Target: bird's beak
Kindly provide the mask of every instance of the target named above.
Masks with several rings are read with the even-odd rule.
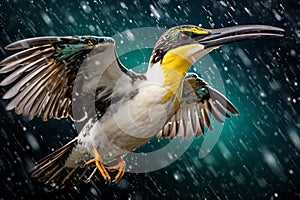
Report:
[[[197,43],[204,45],[206,49],[207,48],[220,46],[226,44],[244,40],[267,36],[276,37],[282,37],[284,32],[284,30],[280,28],[275,27],[266,25],[238,25],[238,26],[216,29],[207,29],[208,34],[204,37],[197,39]]]

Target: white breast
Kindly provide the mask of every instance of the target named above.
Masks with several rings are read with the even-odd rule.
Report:
[[[172,110],[173,106],[171,102],[163,105],[161,103],[163,97],[166,93],[167,89],[159,84],[144,82],[138,88],[138,92],[132,99],[128,99],[119,104],[113,104],[109,110],[113,112],[106,112],[103,117],[92,126],[87,137],[83,138],[83,143],[89,151],[93,147],[97,149],[103,158],[104,162],[108,162],[115,159],[117,157],[124,155],[151,140],[159,131],[161,129],[172,114]]]

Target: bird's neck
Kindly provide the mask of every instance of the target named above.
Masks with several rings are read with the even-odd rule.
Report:
[[[146,73],[147,80],[153,82],[159,83],[168,88],[167,92],[163,98],[162,101],[163,104],[169,101],[174,101],[174,107],[176,111],[178,109],[181,97],[182,91],[183,80],[191,65],[191,63],[183,57],[178,54],[179,53],[173,52],[169,52],[164,56],[163,61],[152,64],[150,64]]]

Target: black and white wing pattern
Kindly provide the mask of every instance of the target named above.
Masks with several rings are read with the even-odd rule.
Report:
[[[11,100],[5,109],[9,110],[15,109],[16,113],[26,115],[32,118],[36,116],[41,116],[44,121],[52,117],[57,119],[69,117],[75,120],[79,120],[87,116],[89,112],[85,109],[84,104],[74,117],[72,106],[75,99],[82,94],[74,95],[74,88],[75,80],[80,81],[88,80],[88,73],[92,74],[96,71],[102,71],[101,74],[105,80],[105,84],[97,88],[96,92],[97,99],[107,99],[111,92],[114,85],[127,71],[120,63],[116,55],[114,39],[107,37],[83,36],[77,37],[73,36],[66,36],[62,37],[40,37],[22,40],[11,44],[6,47],[7,50],[19,50],[20,52],[13,54],[0,62],[0,72],[5,78],[0,82],[0,86],[12,85],[2,98]],[[89,68],[87,73],[81,72],[80,78],[80,68],[84,65]],[[82,88],[77,88],[79,92],[86,92],[86,88],[81,85]],[[91,57],[91,63],[87,60]],[[93,84],[99,84],[98,82]]]
[[[185,78],[183,85],[183,89],[181,102],[180,107],[170,120],[158,134],[157,136],[159,140],[164,137],[171,140],[178,135],[181,139],[185,138],[190,139],[194,134],[197,137],[204,135],[205,127],[208,127],[211,131],[213,128],[211,122],[211,114],[219,123],[225,123],[222,117],[230,118],[229,112],[234,115],[239,115],[239,112],[229,100],[219,92],[207,84],[204,80],[200,78],[196,75],[193,74]]]

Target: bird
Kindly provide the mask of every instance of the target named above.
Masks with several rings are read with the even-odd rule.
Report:
[[[239,25],[216,29],[206,29],[196,25],[177,25],[164,32],[154,46],[149,62],[147,72],[139,74],[129,69],[121,63],[116,51],[116,43],[112,37],[96,36],[48,36],[25,39],[7,45],[5,50],[18,51],[0,62],[0,73],[4,76],[0,83],[1,87],[10,86],[2,98],[8,101],[6,110],[12,110],[30,118],[41,117],[44,122],[51,118],[59,119],[68,118],[75,122],[83,122],[84,126],[78,135],[68,143],[38,161],[31,172],[32,177],[51,187],[60,189],[77,184],[84,179],[90,181],[98,171],[105,181],[118,183],[126,171],[125,156],[148,142],[156,136],[158,139],[179,137],[183,139],[189,139],[202,136],[207,129],[213,130],[211,121],[213,116],[219,123],[225,123],[225,119],[232,115],[239,116],[239,111],[225,96],[211,86],[195,73],[189,72],[190,67],[205,55],[223,45],[239,41],[267,36],[274,37],[283,37],[284,29],[267,25]]]

